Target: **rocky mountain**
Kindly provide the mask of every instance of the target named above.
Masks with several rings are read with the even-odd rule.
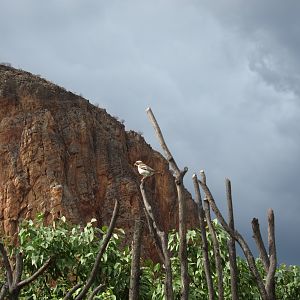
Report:
[[[115,198],[119,198],[121,205],[117,226],[126,229],[129,242],[132,231],[135,217],[139,212],[139,203],[141,199],[139,188],[140,178],[132,164],[137,160],[142,160],[161,173],[152,178],[147,179],[147,188],[162,226],[166,229],[175,228],[178,222],[176,192],[173,176],[169,170],[168,164],[161,154],[155,151],[145,141],[142,136],[132,131],[127,132],[122,124],[103,109],[93,105],[87,100],[33,74],[0,64],[0,226],[5,234],[11,235],[16,232],[19,221],[24,218],[34,218],[37,213],[44,213],[48,222],[63,215],[73,223],[83,224],[95,217],[99,226],[109,222],[112,212]],[[188,210],[190,224],[196,224],[195,207],[187,191]],[[146,238],[148,251],[152,246]]]

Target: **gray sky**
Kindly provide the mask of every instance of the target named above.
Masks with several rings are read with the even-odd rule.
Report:
[[[172,152],[181,167],[188,166],[189,170],[185,180],[187,187],[192,190],[191,175],[205,168],[209,184],[219,205],[224,209],[225,197],[224,178],[229,177],[232,181],[236,222],[239,230],[251,239],[251,218],[259,217],[264,236],[266,236],[266,214],[269,207],[275,210],[278,255],[279,261],[291,264],[300,264],[299,218],[300,206],[300,154],[300,17],[300,1],[264,0],[243,1],[233,0],[208,1],[194,0],[111,1],[55,0],[50,1],[28,0],[0,0],[0,62],[9,62],[13,65],[42,76],[98,104],[111,114],[125,120],[126,128],[144,132],[145,139],[155,148],[160,150],[153,131],[144,110],[151,105]]]

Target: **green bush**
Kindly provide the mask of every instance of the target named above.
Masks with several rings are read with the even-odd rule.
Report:
[[[44,225],[43,215],[39,215],[35,221],[25,221],[21,224],[19,232],[19,247],[9,246],[9,242],[5,243],[11,258],[15,255],[16,251],[23,253],[24,265],[23,279],[33,274],[48,258],[53,257],[53,262],[45,273],[27,287],[22,290],[20,298],[25,300],[44,299],[62,299],[73,286],[78,283],[84,283],[90,273],[98,250],[107,231],[107,226],[100,229],[93,226],[94,219],[84,227],[69,224],[64,217],[49,226]],[[131,257],[130,247],[121,247],[121,243],[124,236],[124,230],[116,229],[103,256],[98,274],[91,290],[100,284],[104,284],[95,299],[128,299]],[[190,230],[187,235],[188,245],[188,269],[191,280],[189,299],[207,299],[208,292],[206,282],[202,258],[201,243],[201,236],[199,230]],[[164,280],[165,276],[163,266],[148,259],[142,262],[140,289],[140,300],[154,299],[164,299]],[[276,273],[276,293],[278,299],[299,299],[300,291],[300,267],[280,265]],[[237,262],[239,273],[239,283],[238,287],[240,299],[260,299],[259,293],[252,275],[248,268],[247,262],[238,256]],[[231,299],[230,282],[230,270],[227,246],[228,235],[216,221],[213,221],[219,242],[223,268],[224,283],[224,293],[225,299]],[[169,248],[172,254],[172,264],[174,295],[176,299],[180,299],[180,263],[178,257],[179,240],[177,232],[171,232],[169,236]],[[211,238],[208,232],[209,255],[215,292],[217,298],[217,279]],[[265,276],[262,264],[258,258],[257,263],[261,276]],[[4,269],[0,268],[0,282],[4,282]],[[79,294],[80,288],[75,294]]]
[[[24,221],[21,225],[19,233],[19,244],[18,251],[23,252],[24,266],[23,278],[29,277],[32,274],[50,257],[54,258],[52,263],[45,274],[39,278],[21,292],[20,299],[62,299],[71,288],[77,283],[84,283],[89,275],[99,248],[107,230],[107,226],[100,229],[94,227],[92,224],[95,220],[91,220],[83,229],[78,225],[69,225],[64,217],[50,226],[43,225],[43,216],[39,215],[35,221]],[[102,290],[107,300],[109,294],[118,296],[118,299],[122,298],[127,291],[129,286],[130,264],[130,252],[128,246],[121,250],[120,244],[124,234],[123,230],[117,229],[118,234],[114,233],[102,258],[100,269],[95,282],[92,288],[96,288],[100,283],[104,284]],[[15,255],[15,248],[11,247],[10,256]],[[79,293],[80,289],[76,292]]]

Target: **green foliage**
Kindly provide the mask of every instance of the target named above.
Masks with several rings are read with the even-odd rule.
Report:
[[[284,299],[288,300],[295,299],[299,299],[300,297],[300,267],[298,266],[287,266],[283,264],[277,269],[276,276],[276,295],[277,299]]]
[[[90,273],[97,254],[107,230],[107,226],[100,229],[95,228],[92,223],[96,220],[92,220],[83,228],[78,225],[69,225],[64,217],[50,226],[43,225],[43,216],[39,215],[35,221],[24,221],[21,225],[19,233],[19,251],[23,252],[24,264],[23,278],[29,277],[32,274],[50,257],[54,258],[53,262],[45,274],[41,276],[32,284],[21,292],[21,299],[62,299],[65,295],[76,283],[80,282],[84,283]],[[102,283],[103,287],[101,290],[105,299],[113,299],[114,295],[122,298],[127,291],[129,285],[130,263],[129,247],[125,247],[122,251],[120,245],[124,233],[123,230],[118,229],[118,234],[114,233],[102,258],[99,272],[93,288]],[[15,251],[13,247],[10,252],[12,257]]]
[[[201,246],[201,235],[199,230],[191,230],[187,232],[188,250],[188,268],[191,281],[190,286],[189,299],[196,299],[203,300],[208,298],[208,290],[205,276]],[[276,278],[276,287],[277,299],[298,299],[300,294],[300,267],[294,266],[287,267],[283,265],[277,269]],[[142,281],[143,285],[150,288],[144,299],[155,299],[157,300],[164,299],[164,280],[165,276],[162,268],[160,264],[155,264],[148,261],[143,268],[143,276]],[[237,258],[238,276],[238,292],[241,300],[252,300],[261,299],[254,279],[250,271],[246,260],[239,257]],[[230,285],[230,269],[227,245],[229,237],[215,219],[213,223],[218,238],[223,268],[223,273],[224,299],[232,299]],[[172,262],[173,284],[175,299],[180,299],[180,263],[178,258],[179,242],[179,238],[178,233],[172,232],[169,236],[169,248],[173,254],[171,258]],[[215,262],[213,252],[212,240],[208,231],[207,233],[209,248],[209,257],[215,294],[217,300],[217,279]],[[256,263],[259,271],[263,278],[266,276],[261,261],[257,258]]]
[[[69,224],[64,217],[49,226],[44,225],[43,215],[39,215],[35,221],[24,221],[21,225],[19,233],[19,247],[10,247],[10,257],[14,256],[16,251],[22,251],[24,260],[24,266],[23,279],[29,277],[50,257],[55,258],[46,273],[22,291],[20,299],[32,300],[37,299],[62,299],[71,288],[77,283],[84,283],[89,275],[99,248],[107,231],[107,226],[100,229],[93,226],[94,219],[84,227]],[[124,231],[117,229],[113,235],[103,256],[97,278],[91,290],[100,284],[104,284],[102,288],[94,299],[104,299],[108,300],[121,299],[127,299],[129,286],[131,255],[128,247],[121,247]],[[207,299],[208,292],[205,277],[201,247],[201,236],[199,230],[190,230],[187,235],[188,247],[188,269],[191,280],[189,299]],[[163,266],[148,259],[142,262],[140,289],[140,300],[154,299],[164,299],[164,282],[165,276]],[[281,265],[276,271],[276,293],[278,299],[297,299],[300,294],[300,267]],[[239,273],[239,294],[241,299],[260,299],[257,287],[245,260],[238,256],[237,262]],[[213,221],[219,242],[223,268],[223,275],[224,293],[225,299],[231,299],[230,282],[230,270],[227,245],[228,235],[216,221]],[[179,240],[178,233],[172,232],[169,236],[169,248],[172,254],[172,260],[173,283],[175,298],[180,300],[180,263],[178,258]],[[217,297],[217,278],[211,237],[208,232],[209,256],[216,299]],[[257,259],[257,264],[262,277],[265,277],[262,263]],[[0,282],[4,282],[4,274],[0,269]],[[75,294],[79,294],[80,288]]]

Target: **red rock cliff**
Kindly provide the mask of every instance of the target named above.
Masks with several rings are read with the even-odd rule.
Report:
[[[177,226],[177,204],[174,180],[169,170],[167,161],[147,144],[140,135],[132,131],[126,132],[124,126],[103,109],[95,107],[83,98],[29,73],[0,65],[0,225],[6,234],[12,234],[16,231],[18,222],[22,218],[32,218],[39,212],[43,212],[49,220],[62,214],[75,223],[85,223],[94,217],[98,220],[98,224],[108,224],[112,213],[115,198],[119,197],[121,205],[117,226],[125,229],[130,236],[140,200],[139,177],[132,164],[137,160],[143,160],[161,173],[147,180],[148,189],[161,223],[166,230]],[[190,222],[196,224],[193,204],[187,192]]]

